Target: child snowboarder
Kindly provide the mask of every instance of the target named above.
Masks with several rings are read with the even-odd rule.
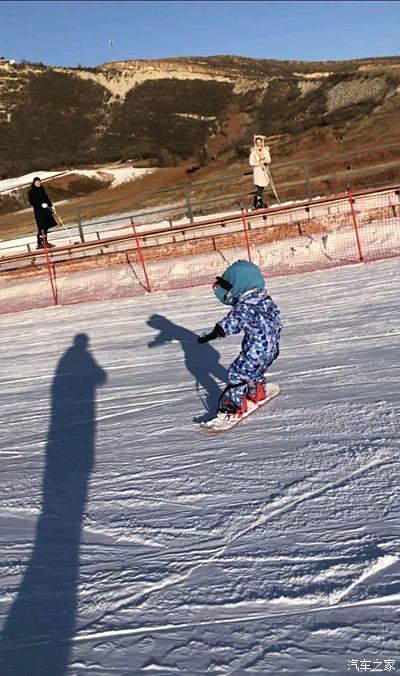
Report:
[[[279,309],[265,290],[265,281],[259,268],[253,263],[240,259],[227,268],[222,277],[217,277],[213,287],[216,296],[222,303],[233,306],[228,315],[218,322],[211,332],[201,335],[198,339],[198,343],[205,343],[211,340],[244,331],[241,352],[228,369],[228,384],[220,400],[217,417],[240,419],[247,410],[247,402],[262,403],[266,398],[266,380],[264,372],[279,355],[279,342],[282,325]]]

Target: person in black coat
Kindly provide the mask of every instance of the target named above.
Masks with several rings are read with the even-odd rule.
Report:
[[[33,180],[32,185],[28,193],[28,199],[33,208],[38,231],[37,238],[37,248],[43,248],[45,243],[48,247],[55,246],[48,242],[47,235],[48,229],[57,225],[57,223],[52,212],[53,205],[45,190],[39,177],[35,177]]]

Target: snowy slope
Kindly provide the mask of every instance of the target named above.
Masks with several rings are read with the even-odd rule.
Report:
[[[123,167],[106,166],[95,170],[80,170],[76,169],[63,171],[39,171],[31,172],[23,176],[0,180],[0,193],[9,193],[15,190],[31,184],[35,176],[39,176],[43,180],[49,179],[56,176],[66,175],[71,174],[84,176],[92,178],[100,178],[106,174],[113,178],[110,188],[114,188],[126,182],[138,179],[149,173],[153,173],[157,169],[141,168],[132,167],[128,165]]]
[[[138,168],[130,166],[126,166],[122,167],[106,167],[95,170],[74,170],[73,173],[92,178],[99,178],[105,175],[110,175],[113,179],[110,188],[114,188],[122,184],[142,177],[150,173],[154,173],[157,169],[142,168]]]
[[[43,180],[45,180],[59,175],[63,175],[69,173],[68,171],[59,172],[53,171],[37,171],[35,172],[31,172],[27,174],[9,179],[0,180],[0,193],[9,193],[24,186],[30,185],[35,177],[38,176]]]
[[[226,435],[210,436],[198,429],[194,420],[204,417],[206,404],[214,405],[228,365],[237,353],[239,337],[198,346],[195,334],[214,324],[224,311],[207,288],[156,294],[137,299],[54,308],[1,317],[1,463],[0,560],[1,570],[0,623],[5,628],[0,645],[0,675],[5,676],[184,674],[348,673],[348,660],[370,660],[370,666],[400,666],[399,381],[400,377],[399,262],[395,260],[270,280],[269,290],[281,307],[285,324],[280,356],[270,373],[283,390],[276,400]],[[85,350],[81,332],[88,334],[91,358]]]

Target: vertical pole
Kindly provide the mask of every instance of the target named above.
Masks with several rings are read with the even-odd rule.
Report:
[[[58,301],[57,296],[57,292],[55,284],[55,280],[53,278],[52,270],[47,243],[47,239],[44,231],[41,231],[41,237],[44,247],[45,254],[46,260],[46,264],[50,280],[51,287],[54,304],[57,305]]]
[[[147,292],[151,292],[152,290],[148,275],[142,250],[140,244],[139,238],[136,229],[133,219],[131,217],[131,223],[135,240],[136,246],[141,263],[146,283]]]
[[[396,217],[396,205],[392,203],[391,197],[389,193],[388,197],[389,205],[393,215],[393,217]]]
[[[241,208],[242,222],[243,222],[245,238],[248,257],[249,262],[251,262],[251,251],[248,233],[248,226],[246,218],[246,212],[244,208],[243,207]]]
[[[185,185],[184,189],[186,201],[187,209],[187,214],[191,223],[195,222],[194,221],[193,216],[190,199],[190,187],[187,185]]]
[[[85,242],[81,219],[80,210],[81,209],[77,208],[76,211],[77,222],[78,228],[79,233],[81,242],[83,243]]]
[[[305,160],[303,164],[304,168],[304,174],[306,186],[307,199],[308,201],[312,201],[312,195],[311,184],[310,179],[308,162]]]
[[[355,208],[354,207],[354,200],[351,193],[349,185],[347,187],[347,194],[349,199],[351,212],[356,238],[358,253],[360,262],[362,262],[364,259],[358,227]]]

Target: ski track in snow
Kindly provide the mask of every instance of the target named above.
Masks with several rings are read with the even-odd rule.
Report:
[[[84,674],[209,674],[347,672],[347,659],[394,659],[400,670],[399,611],[400,607],[399,458],[399,260],[395,260],[270,280],[269,291],[281,307],[284,323],[280,356],[269,372],[280,385],[282,394],[231,432],[211,437],[199,429],[197,420],[205,414],[205,404],[215,404],[227,367],[239,351],[240,336],[198,346],[196,336],[225,313],[208,288],[154,294],[142,298],[48,309],[1,316],[3,338],[0,455],[3,476],[0,513],[1,623],[5,631],[0,642],[0,676],[80,676]],[[76,366],[68,351],[76,334],[87,333],[95,366],[75,353]],[[98,366],[105,371],[107,381],[91,389],[87,384]],[[96,454],[94,467],[81,458],[86,446]],[[70,366],[55,375],[61,358]],[[87,496],[79,481],[89,477]],[[28,607],[30,619],[26,627],[22,618]],[[83,514],[73,511],[81,501]]]

